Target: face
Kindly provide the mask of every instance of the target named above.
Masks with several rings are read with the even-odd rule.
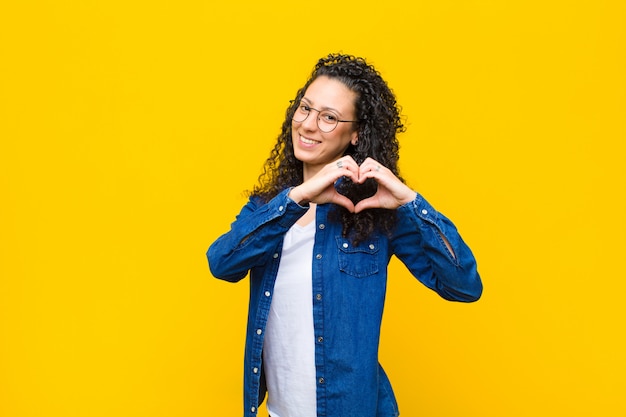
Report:
[[[357,138],[356,124],[349,122],[339,122],[335,129],[327,133],[320,130],[318,126],[319,113],[315,110],[310,110],[308,117],[302,122],[292,121],[292,137],[295,157],[303,162],[305,177],[313,175],[325,165],[341,157],[350,144],[356,144]],[[325,76],[320,76],[311,83],[304,95],[301,103],[313,109],[334,114],[338,120],[356,120],[355,102],[356,94],[339,81]]]

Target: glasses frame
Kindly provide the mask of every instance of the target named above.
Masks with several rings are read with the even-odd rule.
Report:
[[[314,108],[308,105],[306,105],[309,109],[309,111],[305,118],[300,121],[294,119],[297,110],[302,104],[302,100],[300,100],[291,118],[293,122],[302,123],[306,121],[311,113],[311,110],[315,110],[318,114],[317,119],[317,125],[321,132],[325,133],[329,133],[335,130],[340,123],[356,123],[360,121],[356,120],[346,120],[336,119],[336,123],[332,129],[327,131],[322,129],[320,125],[320,115],[322,111]],[[292,106],[295,100],[290,100],[290,104],[291,102]]]

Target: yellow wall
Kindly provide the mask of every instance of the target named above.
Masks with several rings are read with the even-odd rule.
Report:
[[[0,7],[0,411],[2,417],[187,417],[240,415],[243,342],[248,284],[232,285],[211,278],[203,254],[210,243],[227,228],[244,201],[242,191],[252,186],[273,143],[287,105],[319,57],[335,50],[365,56],[378,67],[399,97],[410,129],[401,137],[403,176],[439,209],[453,219],[476,254],[486,289],[482,301],[471,306],[444,302],[416,282],[394,261],[380,356],[394,384],[403,416],[625,416],[626,369],[624,336],[625,248],[626,6],[622,0],[554,1],[539,0],[274,2],[142,1],[105,1],[5,1]]]

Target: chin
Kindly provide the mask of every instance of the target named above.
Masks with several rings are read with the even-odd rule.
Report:
[[[298,152],[294,152],[295,159],[303,163],[311,163],[313,162],[312,158],[305,156],[307,155],[302,155],[302,154]]]

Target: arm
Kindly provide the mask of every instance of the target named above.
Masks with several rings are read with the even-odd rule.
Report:
[[[482,293],[482,283],[477,270],[476,261],[469,247],[465,244],[453,223],[443,215],[439,213],[421,196],[417,195],[416,199],[397,208],[398,220],[398,225],[392,241],[393,250],[396,255],[407,267],[418,280],[447,300],[469,302],[478,300]]]
[[[308,208],[300,206],[287,196],[289,189],[287,189],[265,204],[256,199],[251,199],[243,208],[231,226],[231,230],[218,238],[208,249],[207,256],[211,272],[215,277],[229,281],[236,282],[244,278],[252,267],[260,265],[266,262],[267,257],[273,255],[273,251],[282,241],[284,235],[295,222],[306,212]]]
[[[370,208],[397,209],[398,221],[392,240],[392,250],[404,263],[414,276],[445,299],[468,302],[477,300],[482,295],[482,283],[476,268],[476,262],[469,248],[463,241],[451,221],[437,211],[421,196],[401,181],[388,169],[371,158],[367,158],[359,168],[359,181],[363,182],[368,178],[374,178],[378,184],[378,189],[375,195],[359,202],[355,208],[355,213]]]
[[[327,165],[311,178],[294,188],[286,189],[266,204],[262,204],[258,199],[253,199],[244,207],[231,226],[231,230],[219,238],[212,244],[207,253],[210,270],[215,277],[234,282],[243,279],[252,267],[264,264],[269,256],[273,256],[285,234],[296,221],[307,212],[309,202],[318,204],[331,203],[343,205],[350,211],[355,210],[352,202],[346,197],[337,193],[334,187],[334,182],[343,175],[357,179],[358,166],[351,157],[345,157],[345,167],[332,163]],[[308,205],[301,207],[297,202]]]

